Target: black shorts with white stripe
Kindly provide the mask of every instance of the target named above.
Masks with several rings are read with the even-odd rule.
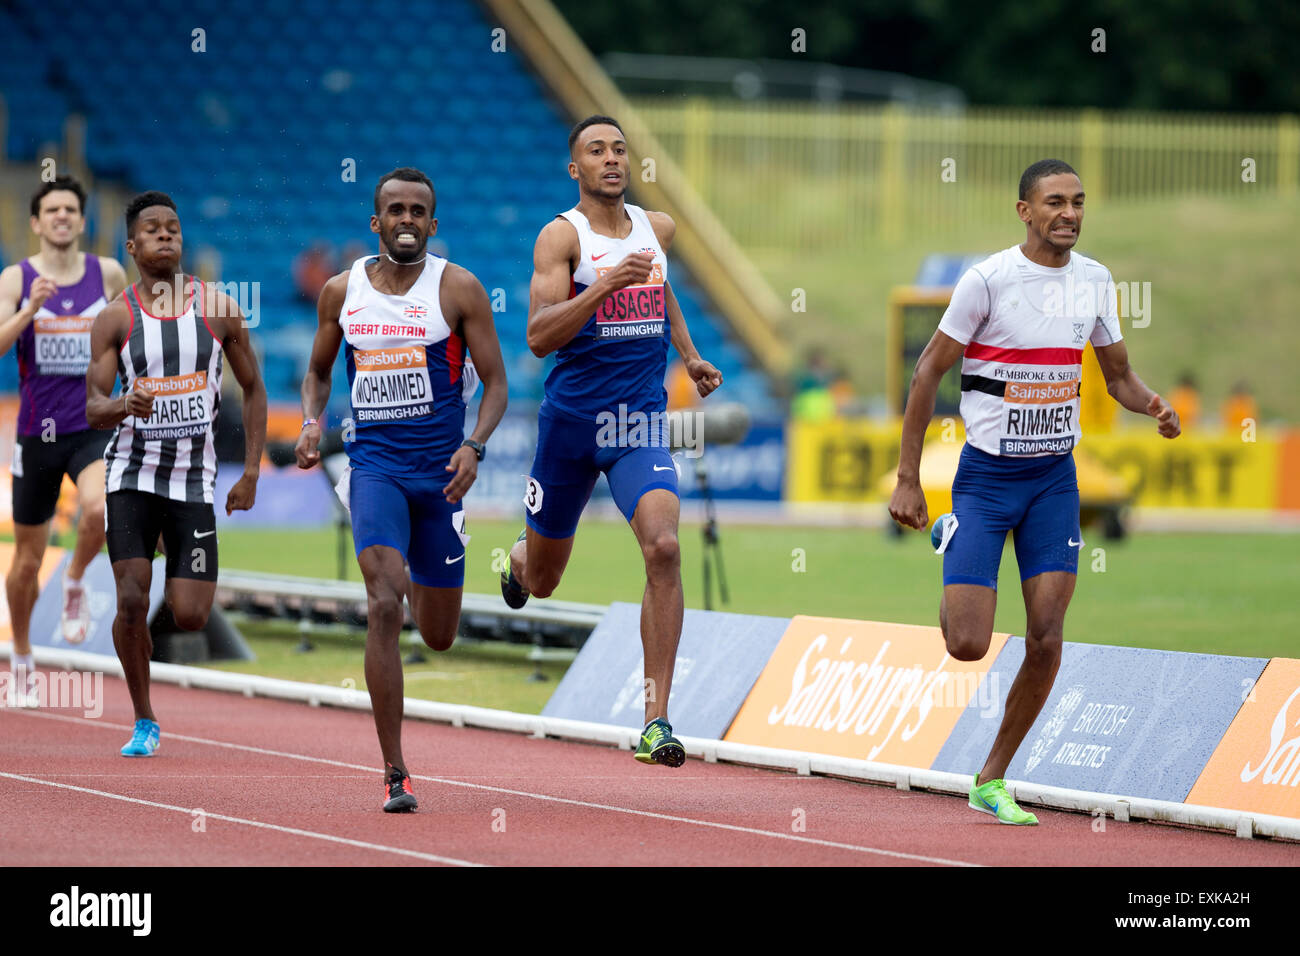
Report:
[[[111,492],[106,496],[106,527],[109,556],[112,562],[141,558],[152,561],[156,553],[156,545],[161,534],[166,554],[166,577],[216,581],[218,571],[218,551],[214,509],[211,503],[180,501],[147,492],[123,490]]]

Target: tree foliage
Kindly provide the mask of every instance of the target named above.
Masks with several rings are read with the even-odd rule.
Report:
[[[615,52],[803,60],[902,73],[958,86],[977,105],[1271,112],[1300,112],[1300,5],[1291,0],[1103,0],[1088,4],[1059,0],[1005,0],[981,3],[958,0],[729,0],[713,4],[689,0],[624,0],[616,4],[555,0],[559,9],[596,55]],[[791,33],[797,28],[806,31],[806,53],[791,52]],[[1105,52],[1093,52],[1097,29],[1105,30]]]

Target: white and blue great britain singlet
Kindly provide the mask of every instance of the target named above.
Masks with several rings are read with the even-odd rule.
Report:
[[[625,239],[596,235],[586,217],[575,208],[559,214],[576,228],[580,244],[580,261],[572,277],[569,299],[577,296],[628,255],[640,251],[654,254],[651,272],[644,284],[620,289],[602,301],[572,340],[557,351],[556,364],[545,381],[545,403],[573,416],[593,420],[602,412],[616,412],[621,403],[630,411],[661,412],[666,408],[665,374],[671,331],[666,315],[667,258],[643,209],[624,203],[633,228]]]
[[[180,316],[154,316],[144,310],[134,285],[122,293],[131,312],[131,330],[118,355],[118,369],[123,392],[130,391],[140,384],[155,395],[152,414],[146,421],[129,415],[116,428],[105,452],[107,491],[136,490],[180,501],[212,503],[216,464],[212,430],[221,404],[222,349],[202,313],[203,284],[192,278],[187,281],[188,301]]]
[[[440,475],[464,437],[465,402],[462,392],[462,371],[466,360],[463,338],[451,330],[440,309],[440,285],[448,260],[426,254],[424,269],[410,290],[401,296],[376,292],[366,272],[366,264],[377,259],[372,255],[357,260],[350,269],[345,300],[339,318],[346,345],[346,362],[354,437],[347,445],[350,463],[354,468],[418,476]]]

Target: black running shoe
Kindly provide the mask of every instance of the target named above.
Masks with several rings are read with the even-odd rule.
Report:
[[[510,554],[507,550],[503,569],[501,573],[501,587],[503,598],[508,606],[513,609],[521,609],[526,603],[530,593],[513,575],[510,565]],[[516,543],[526,540],[526,528],[518,537]]]
[[[385,789],[386,798],[383,808],[384,812],[392,813],[411,812],[417,809],[417,802],[412,790],[409,776],[404,772],[388,764],[388,774]]]

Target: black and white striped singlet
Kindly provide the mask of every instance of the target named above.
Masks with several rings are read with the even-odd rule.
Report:
[[[132,316],[131,331],[119,354],[119,375],[124,392],[142,384],[155,394],[152,416],[146,421],[128,415],[117,427],[105,453],[107,491],[137,490],[181,501],[212,503],[216,464],[212,429],[220,406],[222,365],[221,348],[202,313],[202,283],[191,277],[187,280],[188,302],[179,317],[153,316],[143,309],[135,286],[123,292]]]

